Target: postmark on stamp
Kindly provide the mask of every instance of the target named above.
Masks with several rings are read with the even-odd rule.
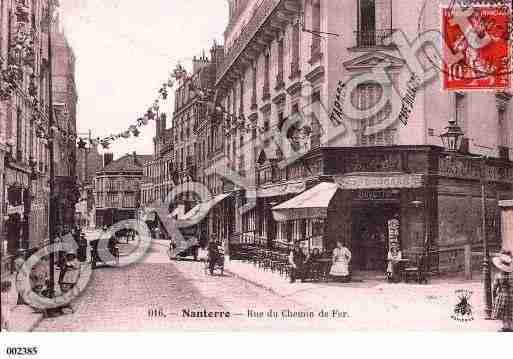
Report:
[[[443,40],[446,44],[444,54],[442,77],[443,90],[452,91],[479,90],[505,90],[511,86],[511,38],[508,33],[511,25],[511,9],[507,6],[494,5],[461,7],[456,5],[441,8],[441,23]],[[447,61],[459,52],[462,56],[458,62]]]

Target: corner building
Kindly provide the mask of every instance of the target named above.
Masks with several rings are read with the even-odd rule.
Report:
[[[246,205],[248,191],[256,195],[256,207],[240,215],[236,212],[233,234],[229,237],[232,256],[245,243],[285,252],[294,240],[310,247],[330,251],[340,239],[352,250],[354,269],[384,271],[389,243],[398,241],[404,256],[414,261],[422,254],[428,253],[432,269],[441,272],[460,272],[467,265],[478,268],[480,258],[476,257],[465,264],[465,251],[481,252],[485,234],[493,251],[499,247],[500,224],[497,214],[497,200],[513,197],[513,164],[510,160],[513,137],[511,91],[447,92],[441,90],[440,76],[436,76],[412,94],[401,93],[394,97],[393,89],[405,84],[415,87],[405,40],[412,42],[419,37],[419,32],[440,28],[439,3],[420,0],[401,2],[386,0],[265,0],[261,1],[229,1],[230,17],[225,33],[224,59],[217,69],[215,100],[231,115],[223,114],[222,129],[213,135],[223,139],[223,154],[228,160],[230,168],[254,186],[234,184],[236,193],[235,211]],[[454,119],[464,134],[458,153],[446,151],[440,138],[450,119]],[[304,122],[284,131],[284,135],[274,139],[264,138],[262,134],[273,129],[281,131],[297,113]],[[375,113],[362,114],[385,96],[392,100]],[[425,54],[416,52],[417,58],[427,72],[430,63]],[[346,94],[343,88],[362,75],[367,76]],[[346,129],[333,139],[330,132],[341,124]],[[376,66],[386,66],[386,78],[377,76]],[[352,106],[339,107],[345,96],[349,96]],[[290,158],[301,147],[306,154],[297,159]],[[337,185],[329,191],[320,191],[326,182]],[[485,225],[481,222],[484,197]],[[404,108],[400,117],[393,110]]]

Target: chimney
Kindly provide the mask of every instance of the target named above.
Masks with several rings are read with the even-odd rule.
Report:
[[[207,65],[208,65],[209,61],[204,52],[203,53],[201,57],[198,57],[194,56],[192,61],[193,63],[193,73],[196,73],[201,69]]]
[[[113,153],[104,153],[103,156],[103,167],[105,167],[109,165],[112,162],[114,157]]]
[[[210,51],[211,55],[212,63],[219,65],[223,62],[224,58],[224,49],[223,45],[218,45],[215,41]]]

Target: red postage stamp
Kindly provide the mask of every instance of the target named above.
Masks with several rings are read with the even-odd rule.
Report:
[[[443,89],[459,91],[472,90],[504,90],[509,88],[511,84],[511,13],[509,7],[501,6],[476,6],[464,9],[459,7],[445,7],[441,9],[442,19],[442,35],[445,42],[442,72]]]

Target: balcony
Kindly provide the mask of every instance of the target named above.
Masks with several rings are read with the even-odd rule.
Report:
[[[255,55],[261,52],[276,36],[276,30],[283,30],[297,15],[301,6],[301,1],[297,0],[263,0],[261,4],[256,10],[254,14],[232,46],[226,53],[223,62],[218,68],[216,79],[216,85],[228,77],[231,72],[235,75],[230,69],[234,66],[248,64],[253,60]]]
[[[384,29],[365,31],[355,31],[356,39],[357,43],[356,47],[361,48],[384,47],[389,47],[393,46],[391,38],[390,38],[393,33],[395,29],[388,28],[390,29]]]

